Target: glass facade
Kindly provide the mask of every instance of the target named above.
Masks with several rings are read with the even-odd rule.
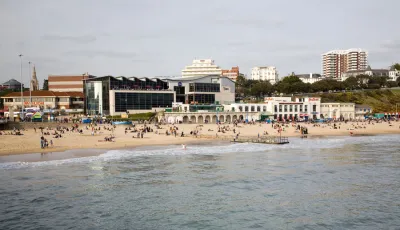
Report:
[[[215,100],[215,94],[191,94],[189,95],[188,96],[188,102],[191,103],[193,102],[203,104],[214,104]]]
[[[109,77],[110,81],[110,88],[113,90],[146,90],[150,89],[155,90],[167,90],[168,88],[168,83],[159,79],[150,79],[146,78],[144,79],[140,79],[135,77],[131,78],[120,77],[120,78]]]
[[[220,92],[220,84],[216,83],[189,83],[189,92]]]
[[[174,93],[151,93],[129,92],[115,92],[115,112],[125,112],[128,110],[150,110],[154,107],[155,108],[162,108],[171,107],[174,100]]]

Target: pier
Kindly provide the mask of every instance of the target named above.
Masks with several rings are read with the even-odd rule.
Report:
[[[253,143],[272,144],[288,144],[289,142],[288,137],[280,136],[263,136],[261,137],[244,137],[232,138],[234,139],[230,141],[232,142],[237,143]]]

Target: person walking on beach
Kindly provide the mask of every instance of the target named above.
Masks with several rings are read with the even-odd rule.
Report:
[[[53,141],[51,139],[50,142],[51,147],[53,147]]]

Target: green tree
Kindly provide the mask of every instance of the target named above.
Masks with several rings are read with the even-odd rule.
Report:
[[[396,70],[400,71],[400,64],[398,63],[394,64],[393,66]]]
[[[46,78],[43,83],[42,91],[43,90],[48,90],[48,81]]]
[[[343,82],[345,87],[346,88],[351,90],[358,89],[360,88],[358,80],[356,79],[357,78],[352,76],[348,78]]]

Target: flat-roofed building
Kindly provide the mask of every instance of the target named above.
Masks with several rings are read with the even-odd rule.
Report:
[[[80,75],[49,75],[48,78],[48,87],[49,91],[66,92],[83,92],[84,85],[84,81],[92,77],[87,73],[86,74]]]
[[[12,110],[17,111],[21,110],[22,104],[26,107],[36,107],[42,110],[64,110],[67,112],[83,112],[84,96],[82,92],[64,92],[42,91],[24,91],[23,94],[23,104],[21,101],[21,92],[13,92],[1,97],[4,101],[4,110],[7,111]]]

